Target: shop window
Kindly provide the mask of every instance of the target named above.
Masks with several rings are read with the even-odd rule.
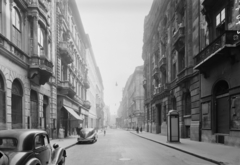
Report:
[[[206,103],[202,103],[202,126],[203,129],[211,129],[211,102],[204,102]]]
[[[13,25],[12,29],[13,27],[12,31],[12,35],[13,43],[20,48],[21,48],[21,23],[20,14],[18,10],[19,9],[13,8],[12,17],[12,27]]]
[[[236,95],[238,96],[232,96],[231,101],[231,128],[234,129],[240,130],[240,95]]]

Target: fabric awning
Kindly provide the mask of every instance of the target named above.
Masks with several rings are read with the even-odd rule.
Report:
[[[82,120],[82,118],[71,108],[64,106],[63,106],[69,113],[77,119],[80,120]]]

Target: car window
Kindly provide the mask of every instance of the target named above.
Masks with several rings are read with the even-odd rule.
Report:
[[[48,145],[49,144],[49,140],[47,135],[44,135],[44,145]]]
[[[38,148],[42,147],[43,145],[44,147],[44,136],[42,135],[37,135],[35,138],[35,149]]]
[[[17,148],[18,141],[16,140],[18,139],[12,138],[0,138],[0,148],[4,148],[13,149]]]

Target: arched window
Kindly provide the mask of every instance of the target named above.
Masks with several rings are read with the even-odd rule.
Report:
[[[44,46],[44,35],[43,30],[39,24],[38,29],[38,53],[40,56],[44,55],[45,57]]]
[[[12,35],[13,43],[17,46],[21,48],[21,23],[20,14],[18,10],[19,9],[13,8],[12,17],[12,22],[13,28]]]
[[[23,128],[22,117],[22,102],[23,92],[22,87],[19,81],[18,80],[14,80],[12,86],[12,129],[14,129]]]
[[[0,75],[0,126],[3,125],[1,126],[5,126],[4,125],[6,121],[6,117],[5,106],[5,95],[4,82],[2,76]],[[0,127],[0,130],[2,129],[6,129],[4,128],[6,127]]]

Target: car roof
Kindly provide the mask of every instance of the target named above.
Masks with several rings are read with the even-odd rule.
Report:
[[[11,137],[19,139],[21,137],[27,136],[29,135],[33,135],[41,133],[46,133],[46,131],[37,129],[12,129],[10,130],[0,130],[0,137]]]

